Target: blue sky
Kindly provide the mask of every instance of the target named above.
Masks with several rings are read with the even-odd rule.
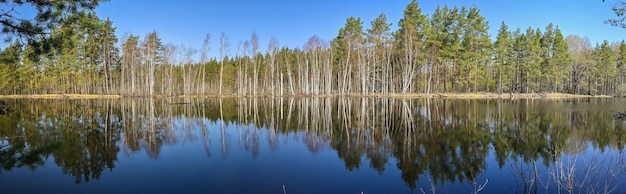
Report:
[[[117,28],[117,34],[120,39],[127,33],[143,36],[154,30],[158,33],[164,42],[200,49],[206,32],[212,35],[210,56],[217,56],[219,49],[219,37],[224,31],[230,43],[229,55],[236,55],[239,43],[249,38],[254,31],[259,35],[260,49],[264,52],[271,37],[277,38],[281,46],[300,47],[312,36],[316,35],[330,42],[337,34],[339,29],[344,26],[346,19],[351,16],[360,17],[367,29],[370,22],[381,13],[386,13],[389,22],[393,23],[392,30],[397,29],[397,23],[402,17],[403,11],[410,0],[204,0],[110,0],[96,9],[97,14],[102,18],[109,17]],[[540,0],[422,0],[418,2],[424,13],[430,15],[438,5],[461,6],[477,6],[483,15],[489,22],[489,32],[494,38],[502,21],[506,22],[510,29],[530,27],[543,29],[551,22],[559,26],[565,36],[572,34],[588,36],[593,44],[606,40],[612,42],[626,39],[626,30],[602,23],[615,15],[610,9],[617,0],[572,0],[568,1]]]

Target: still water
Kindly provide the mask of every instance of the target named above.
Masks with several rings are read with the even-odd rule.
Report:
[[[626,112],[626,99],[499,100],[347,98],[297,98],[160,99],[138,98],[115,100],[54,100],[4,99],[12,112],[0,115],[0,193],[278,193],[583,193],[626,193],[626,158],[624,146],[626,142],[626,126],[624,121],[612,118],[616,112]]]

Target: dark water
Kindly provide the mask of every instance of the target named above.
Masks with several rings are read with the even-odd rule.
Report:
[[[613,119],[614,111],[626,111],[626,99],[514,100],[479,100],[348,98],[250,98],[244,99],[155,99],[89,100],[4,100],[12,112],[0,115],[0,193],[320,193],[555,193],[626,192],[625,121]]]

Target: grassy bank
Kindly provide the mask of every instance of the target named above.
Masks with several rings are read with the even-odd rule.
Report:
[[[388,95],[392,97],[405,98],[447,98],[470,99],[511,99],[511,94],[507,93],[497,94],[499,93],[433,93],[429,94],[421,93],[416,94],[394,94]],[[540,98],[553,99],[576,98],[610,98],[613,96],[601,95],[594,95],[596,96],[586,95],[569,94],[561,93],[515,93],[513,95],[513,99],[525,99]]]
[[[358,97],[379,97],[402,98],[442,98],[465,99],[511,99],[510,93],[497,94],[499,93],[430,93],[432,94],[420,93],[400,94],[394,93],[396,94],[371,94],[367,95],[359,94],[350,94],[345,96]],[[0,95],[0,98],[13,98],[36,99],[112,99],[123,98],[121,95],[108,95],[86,94],[34,94],[32,95]],[[520,94],[514,94],[512,99],[526,99],[539,98],[554,99],[577,98],[610,98],[613,96],[601,95],[592,96],[590,95],[582,95],[559,93],[547,93],[543,94],[535,93],[522,93]],[[202,96],[193,95],[189,96],[177,96],[180,98],[202,98],[204,97],[217,98],[221,96],[215,95],[210,95]],[[337,97],[341,95],[295,95],[295,97]],[[250,96],[222,95],[221,97],[252,97]],[[257,97],[268,97],[268,95],[260,95]],[[280,97],[292,97],[292,95],[286,95]],[[166,96],[157,96],[157,98],[162,98]]]
[[[365,95],[356,93],[352,94],[341,95],[337,94],[333,95],[289,95],[275,96],[278,97],[338,97],[342,96],[351,97],[372,97],[405,98],[442,98],[465,99],[511,99],[510,93],[497,94],[499,93],[433,93],[429,94],[423,93],[416,93],[402,94],[398,93],[386,94],[371,94]],[[520,93],[522,94],[515,93],[513,99],[535,99],[539,98],[552,99],[581,98],[611,98],[614,96],[602,95],[581,95],[561,93],[545,93],[541,94],[537,93]],[[221,96],[217,95],[209,95],[201,96],[197,95],[179,96],[177,97],[184,98],[225,98],[259,97],[273,97],[269,95],[245,96],[241,95],[226,94]]]
[[[121,96],[119,95],[108,95],[86,94],[33,94],[31,95],[0,95],[0,98],[13,98],[34,99],[114,99],[121,98]]]

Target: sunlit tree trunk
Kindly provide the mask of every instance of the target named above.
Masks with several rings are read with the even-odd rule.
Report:
[[[226,52],[228,45],[228,41],[225,35],[225,33],[222,33],[220,40],[220,57],[221,61],[220,65],[219,84],[219,96],[222,96],[223,84],[223,79],[224,61],[227,54],[226,53]]]
[[[210,49],[209,45],[211,36],[210,34],[206,34],[203,45],[203,47],[201,55],[200,65],[202,66],[201,69],[201,73],[200,71],[201,76],[200,83],[201,81],[200,94],[200,95],[205,96],[206,87],[205,86],[206,79],[205,77],[206,71],[205,66],[206,68],[207,56]]]

